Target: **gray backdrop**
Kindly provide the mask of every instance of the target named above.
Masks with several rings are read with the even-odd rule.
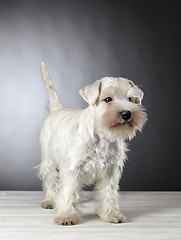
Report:
[[[37,176],[37,170],[33,168],[40,163],[40,150],[38,145],[37,136],[43,120],[46,115],[47,95],[40,73],[40,63],[42,59],[46,60],[53,82],[64,105],[83,108],[87,105],[78,94],[78,90],[83,86],[105,76],[121,76],[131,79],[139,85],[145,93],[144,104],[147,109],[149,120],[142,133],[130,143],[129,161],[127,161],[121,183],[121,190],[181,190],[181,160],[179,148],[180,142],[180,85],[180,53],[181,48],[180,25],[180,13],[178,7],[173,1],[169,4],[164,1],[121,1],[96,1],[76,0],[72,1],[52,0],[27,1],[7,0],[0,2],[0,118],[0,190],[41,190],[41,183]]]

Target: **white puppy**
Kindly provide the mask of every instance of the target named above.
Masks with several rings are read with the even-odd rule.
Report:
[[[126,156],[126,146],[124,142],[126,138],[130,139],[134,137],[137,130],[141,130],[147,119],[147,115],[144,109],[141,105],[141,101],[143,97],[143,93],[132,81],[122,78],[105,77],[81,89],[79,93],[89,105],[85,110],[79,109],[63,108],[55,91],[52,84],[44,62],[42,61],[41,65],[43,77],[49,96],[49,114],[43,123],[39,136],[42,154],[40,168],[40,176],[43,182],[43,190],[45,194],[45,198],[42,204],[42,208],[56,208],[56,212],[55,223],[62,225],[71,225],[79,223],[79,211],[78,207],[81,201],[81,191],[84,184],[95,183],[95,196],[98,202],[97,213],[104,221],[112,223],[120,223],[125,221],[125,217],[120,211],[118,201],[117,191],[120,177]]]

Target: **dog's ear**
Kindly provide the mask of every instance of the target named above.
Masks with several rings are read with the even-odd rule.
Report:
[[[128,80],[128,81],[132,88],[131,87],[129,91],[128,91],[131,96],[135,97],[136,101],[139,105],[141,105],[141,101],[142,101],[144,95],[143,91],[130,80]]]
[[[99,80],[97,81],[92,84],[86,86],[80,89],[79,92],[80,96],[90,105],[94,105],[99,99],[99,97],[101,90],[101,81]]]

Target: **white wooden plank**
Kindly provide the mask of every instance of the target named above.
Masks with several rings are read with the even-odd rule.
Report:
[[[94,239],[109,239],[114,238],[114,240],[123,238],[127,240],[131,239],[138,240],[146,239],[169,240],[181,240],[181,192],[120,192],[120,205],[123,212],[127,217],[127,222],[119,225],[105,223],[97,216],[95,211],[96,205],[93,199],[93,192],[86,192],[84,195],[90,197],[83,204],[81,208],[82,212],[82,219],[79,225],[73,226],[59,226],[54,223],[54,219],[55,211],[42,209],[40,205],[43,196],[42,192],[0,192],[0,239],[41,239],[45,240],[52,239]]]

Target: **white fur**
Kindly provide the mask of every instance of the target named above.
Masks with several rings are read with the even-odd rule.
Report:
[[[48,74],[45,63],[41,62],[43,76],[49,95],[49,114],[44,121],[41,129],[39,138],[42,154],[40,168],[40,175],[42,179],[45,198],[41,207],[48,208],[56,207],[56,213],[55,222],[58,224],[68,225],[77,224],[79,220],[79,211],[78,207],[82,200],[81,195],[81,190],[84,184],[96,183],[95,190],[95,196],[98,202],[97,213],[106,222],[118,223],[126,221],[124,215],[120,212],[117,195],[118,186],[126,155],[126,146],[124,140],[127,138],[132,138],[135,134],[136,130],[141,130],[146,120],[146,113],[142,107],[129,101],[130,97],[138,98],[140,103],[143,96],[143,92],[129,80],[121,78],[104,78],[96,82],[81,89],[78,93],[90,104],[85,110],[68,108],[63,108],[53,87]],[[129,122],[124,123],[117,119],[118,114],[125,109],[131,111],[133,115]],[[114,101],[107,103],[103,100],[107,97],[111,97]]]

